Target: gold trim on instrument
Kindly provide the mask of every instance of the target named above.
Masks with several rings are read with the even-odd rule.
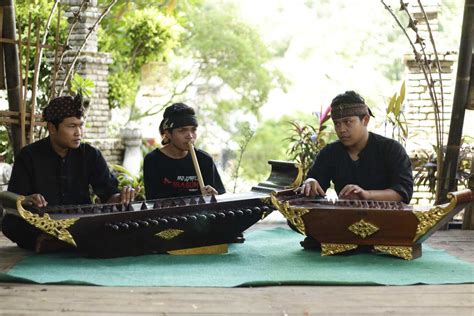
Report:
[[[289,188],[296,188],[300,186],[303,181],[303,168],[301,164],[299,163],[295,163],[296,168],[297,166],[298,172],[298,173],[296,177],[292,183],[287,187]]]
[[[355,249],[359,246],[355,244],[345,244],[325,243],[321,243],[321,256],[328,256],[348,251],[354,249]]]
[[[450,199],[449,203],[445,206],[436,206],[425,212],[419,211],[412,211],[417,218],[419,222],[417,227],[416,234],[413,241],[415,242],[428,232],[432,228],[454,209],[457,203],[457,197],[449,192],[448,197]]]
[[[166,230],[165,230],[155,234],[155,236],[157,236],[163,239],[169,240],[174,238],[185,232],[183,230],[175,229],[168,229]]]
[[[406,260],[412,260],[413,258],[413,248],[409,246],[390,246],[374,245],[374,249],[383,253],[402,258]]]
[[[16,202],[17,210],[22,218],[27,222],[37,228],[44,232],[57,238],[58,239],[76,247],[77,246],[72,236],[67,229],[69,227],[73,225],[79,218],[74,218],[59,220],[54,220],[50,218],[49,214],[45,213],[41,216],[33,213],[24,209],[21,203],[25,198],[24,196],[19,196]]]
[[[298,208],[290,206],[288,201],[281,203],[277,198],[273,192],[271,198],[273,204],[285,217],[291,224],[297,228],[299,232],[306,235],[304,222],[302,218],[303,215],[308,214],[309,210],[305,208]]]
[[[348,230],[357,235],[363,238],[365,238],[373,234],[379,230],[379,228],[375,225],[369,222],[367,222],[362,219],[359,221],[354,223],[348,227]]]
[[[227,253],[228,251],[228,244],[219,244],[217,245],[207,246],[191,248],[175,250],[167,251],[168,254],[175,255],[191,255],[208,254],[212,254]]]

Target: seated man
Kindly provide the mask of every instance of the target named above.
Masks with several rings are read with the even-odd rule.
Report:
[[[53,99],[44,110],[43,117],[47,124],[49,136],[23,148],[17,156],[15,160],[9,184],[8,191],[25,196],[24,206],[44,207],[48,205],[79,205],[91,203],[89,185],[102,203],[130,203],[134,198],[134,189],[130,187],[124,187],[120,193],[117,188],[118,182],[110,172],[101,152],[88,144],[81,143],[84,126],[84,109],[81,95],[75,97],[63,96]],[[48,238],[40,231],[19,217],[12,215],[6,215],[2,222],[2,230],[6,237],[17,243],[20,247],[33,250],[41,247],[41,241]]]
[[[205,186],[201,192],[188,145],[196,140],[198,124],[194,109],[182,103],[177,103],[166,108],[163,116],[163,120],[160,125],[160,132],[163,138],[162,142],[163,146],[147,154],[144,160],[144,179],[146,199],[154,199],[205,194],[221,194],[225,193],[225,189],[219,174],[211,156],[202,150],[196,149],[196,154],[203,178]]]
[[[331,104],[331,115],[339,140],[325,146],[318,154],[303,184],[298,190],[308,196],[313,196],[317,195],[324,196],[332,180],[339,198],[349,199],[378,200],[410,202],[413,191],[413,180],[410,160],[403,147],[396,141],[368,131],[367,127],[372,113],[361,96],[353,91],[348,91],[335,97]]]

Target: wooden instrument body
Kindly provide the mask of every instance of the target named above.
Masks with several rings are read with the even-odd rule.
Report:
[[[80,253],[88,257],[107,258],[169,252],[192,253],[209,253],[204,248],[225,245],[225,250],[228,243],[245,242],[242,233],[248,228],[275,210],[270,200],[270,193],[277,189],[283,189],[297,186],[301,177],[298,166],[294,163],[279,161],[269,161],[272,171],[269,179],[246,193],[238,194],[228,194],[221,196],[198,196],[163,199],[132,203],[126,206],[121,204],[83,205],[70,206],[66,205],[38,209],[26,208],[21,204],[23,197],[9,192],[0,192],[0,200],[8,213],[22,218],[31,225],[61,241],[77,248]]]
[[[397,256],[409,260],[421,256],[421,243],[442,226],[467,205],[473,201],[473,191],[468,189],[463,191],[450,194],[450,202],[444,205],[436,206],[426,211],[416,211],[411,207],[400,202],[376,201],[341,200],[334,204],[325,200],[297,196],[292,190],[283,191],[273,195],[272,202],[294,227],[302,233],[313,238],[321,248],[322,255],[330,255],[360,248],[367,248]]]

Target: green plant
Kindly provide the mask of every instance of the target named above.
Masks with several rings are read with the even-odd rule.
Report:
[[[326,133],[327,125],[330,115],[328,110],[321,115],[319,122],[319,128],[309,124],[297,121],[292,121],[288,123],[293,127],[291,128],[292,135],[285,139],[290,142],[290,147],[287,153],[290,157],[302,166],[303,174],[307,174],[316,156],[319,152],[326,144],[331,137],[329,133]]]
[[[10,147],[9,134],[8,136],[9,130],[4,126],[0,126],[0,162],[5,162],[11,164],[13,163],[14,157],[13,150],[11,146]]]
[[[135,200],[145,200],[145,191],[143,175],[142,169],[137,177],[129,172],[127,169],[122,166],[115,164],[111,164],[110,166],[113,172],[116,176],[119,183],[118,187],[120,190],[127,185],[139,190],[136,193]]]
[[[405,98],[405,82],[404,80],[398,93],[397,92],[389,99],[388,106],[386,110],[385,124],[385,129],[386,131],[390,124],[392,127],[391,138],[398,140],[400,143],[405,144],[408,137],[408,128],[405,116],[402,110],[402,106]]]
[[[90,98],[92,95],[92,90],[95,86],[93,81],[89,79],[85,78],[81,76],[77,73],[75,73],[71,81],[71,91],[75,93],[80,93],[85,97]]]
[[[239,148],[238,149],[238,155],[232,174],[232,178],[234,182],[233,193],[235,193],[237,188],[237,182],[239,178],[239,172],[241,167],[243,156],[246,151],[248,145],[255,133],[255,130],[251,128],[248,124],[245,124],[245,126],[240,128],[243,132],[244,133],[241,133],[242,136],[238,144]]]
[[[429,192],[434,195],[436,193],[437,171],[437,156],[438,150],[434,147],[432,151],[423,150],[416,154],[412,160],[415,172],[414,181],[415,186],[426,186],[429,188]],[[474,155],[474,143],[472,137],[464,137],[462,140],[462,144],[457,164],[456,179],[459,186],[466,188],[468,187],[468,183],[471,176],[472,162]],[[444,147],[442,151],[446,151]]]

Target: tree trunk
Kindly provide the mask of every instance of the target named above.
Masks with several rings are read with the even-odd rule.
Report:
[[[3,43],[5,62],[5,67],[6,81],[8,96],[9,110],[11,111],[20,112],[20,84],[18,48],[16,44]],[[16,26],[14,5],[12,0],[0,0],[0,6],[3,7],[3,37],[6,38],[16,40]],[[21,148],[21,130],[19,124],[11,124],[11,143],[15,156]]]

